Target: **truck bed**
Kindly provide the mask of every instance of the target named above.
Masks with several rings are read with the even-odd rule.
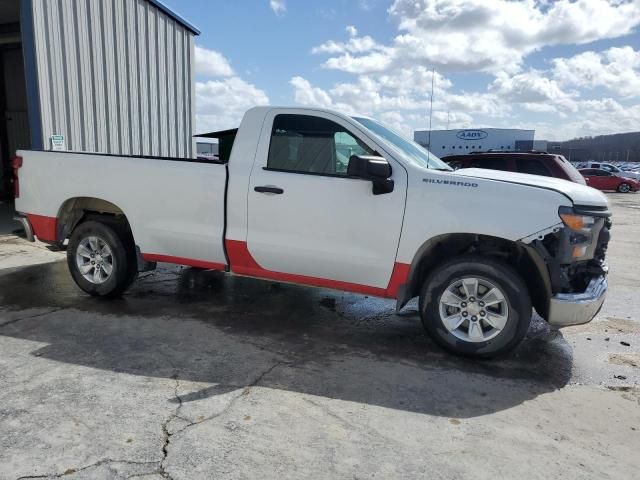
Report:
[[[106,201],[120,211],[126,214],[134,236],[144,258],[149,261],[166,261],[210,268],[223,268],[226,264],[223,242],[223,234],[225,219],[225,187],[227,176],[227,166],[194,159],[125,156],[84,153],[37,151],[17,151],[24,161],[20,171],[20,196],[16,200],[16,210],[28,216],[36,234],[41,240],[56,241],[56,219],[61,218],[66,205],[79,199],[95,199],[96,206]]]

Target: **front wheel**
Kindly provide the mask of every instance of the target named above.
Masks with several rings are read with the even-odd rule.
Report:
[[[631,190],[631,186],[627,183],[622,183],[618,186],[617,191],[620,193],[629,193]]]
[[[87,221],[75,228],[70,238],[67,250],[67,263],[72,276],[77,285],[86,292],[95,296],[112,297],[117,296],[130,286],[137,275],[137,265],[135,255],[135,248],[129,231],[118,222],[104,221]]]
[[[528,331],[532,315],[531,299],[527,287],[521,278],[508,264],[496,259],[473,255],[465,255],[441,265],[425,281],[422,288],[419,307],[423,324],[428,333],[439,345],[456,354],[482,358],[488,358],[505,353],[516,347]]]

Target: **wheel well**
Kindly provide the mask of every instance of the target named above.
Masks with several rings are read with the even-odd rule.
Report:
[[[543,318],[547,317],[551,292],[551,286],[548,271],[544,262],[534,250],[525,244],[491,236],[461,233],[459,234],[447,234],[435,237],[424,243],[415,255],[411,265],[408,282],[406,286],[404,298],[399,300],[400,307],[410,299],[419,295],[423,282],[433,270],[441,264],[455,256],[471,253],[500,259],[513,267],[525,282],[530,293],[533,305],[536,310]]]
[[[95,219],[107,217],[121,224],[131,231],[128,220],[122,209],[112,203],[102,199],[90,197],[75,197],[64,202],[59,210],[57,218],[57,237],[60,243],[64,242],[68,238],[75,228],[79,224],[90,219]]]

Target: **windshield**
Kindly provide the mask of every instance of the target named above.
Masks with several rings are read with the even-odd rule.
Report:
[[[402,156],[406,161],[417,164],[422,167],[432,169],[452,171],[453,169],[437,157],[418,144],[403,137],[399,134],[378,122],[367,118],[357,117],[353,117],[353,119],[393,146]]]

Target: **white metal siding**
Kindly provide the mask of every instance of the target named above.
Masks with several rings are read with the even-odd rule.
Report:
[[[193,157],[192,137],[193,97],[193,33],[145,0],[33,0],[33,16],[43,141],[44,148],[49,148],[49,137],[54,134],[64,134],[68,150],[120,154]]]
[[[516,151],[516,141],[533,141],[535,130],[511,129],[483,128],[481,129],[441,130],[435,130],[431,132],[431,146],[430,151],[437,156],[455,155],[473,153],[477,151],[497,150],[506,151]],[[424,146],[428,145],[429,131],[414,131],[414,140]],[[466,137],[462,134],[466,132],[482,132],[483,136],[477,139]]]

